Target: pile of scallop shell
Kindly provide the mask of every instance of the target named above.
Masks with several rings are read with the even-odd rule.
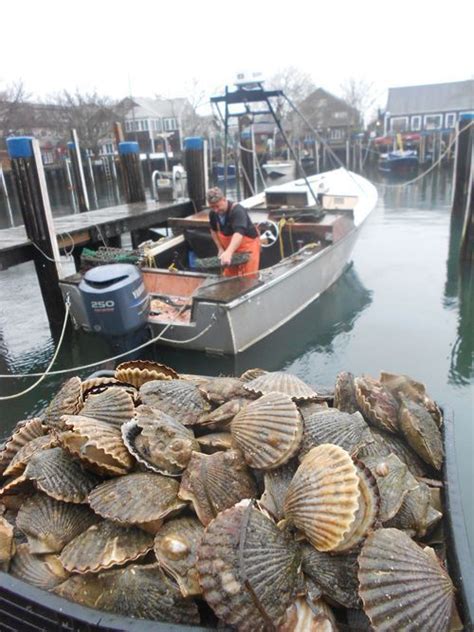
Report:
[[[454,588],[446,570],[442,528],[440,472],[443,460],[440,410],[421,384],[406,376],[382,373],[378,379],[341,372],[333,389],[313,389],[292,374],[251,369],[238,378],[185,375],[157,363],[139,361],[120,364],[113,377],[67,380],[40,417],[20,422],[0,450],[0,569],[40,588],[92,608],[157,621],[254,631],[379,630],[462,630],[456,610]]]

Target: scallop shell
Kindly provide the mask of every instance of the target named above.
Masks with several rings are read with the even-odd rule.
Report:
[[[115,377],[120,381],[130,383],[138,389],[147,382],[155,380],[174,380],[179,379],[179,375],[171,368],[163,364],[151,361],[134,360],[122,363],[118,365],[115,371]]]
[[[15,552],[15,544],[13,534],[13,527],[4,517],[0,516],[0,571],[6,572],[8,569],[9,563]]]
[[[219,452],[210,455],[206,455],[195,452],[192,456],[189,464],[183,475],[179,492],[179,498],[192,501],[196,515],[206,527],[219,512],[232,506],[241,499],[255,497],[257,492],[254,481],[240,453],[234,450]]]
[[[140,395],[143,403],[164,412],[185,425],[193,425],[198,424],[201,416],[210,409],[210,405],[205,400],[196,386],[183,380],[174,380],[164,381],[156,380],[145,383],[140,389]]]
[[[325,596],[340,605],[347,608],[357,608],[360,602],[358,591],[358,565],[357,561],[358,553],[346,554],[331,554],[318,551],[308,543],[301,545],[302,557],[302,567],[304,574],[310,577],[317,585]]]
[[[429,487],[424,483],[420,481],[416,487],[407,491],[400,508],[393,518],[386,522],[384,526],[392,527],[406,531],[409,535],[414,536],[421,537],[425,536],[428,530],[436,524],[442,516],[440,512],[435,512],[431,506],[431,492]]]
[[[264,491],[259,501],[259,505],[271,514],[278,521],[284,517],[284,511],[283,507],[285,498],[287,493],[288,487],[298,467],[297,459],[293,459],[284,465],[274,470],[266,471],[264,475]]]
[[[244,381],[245,382],[249,382],[267,373],[268,372],[264,370],[259,368],[251,368],[253,369],[248,369],[245,371],[240,375],[240,379]]]
[[[399,510],[408,491],[412,491],[418,486],[418,482],[410,472],[406,464],[401,461],[394,453],[384,456],[366,457],[362,460],[376,478],[381,500],[379,512],[379,520],[384,523],[394,517]]]
[[[142,405],[136,409],[136,417],[122,427],[122,438],[127,448],[134,457],[147,468],[155,472],[171,476],[178,476],[186,467],[191,457],[193,451],[200,451],[199,443],[195,438],[193,432],[164,412]]]
[[[249,397],[249,393],[244,387],[244,383],[241,379],[234,377],[215,377],[204,383],[199,385],[199,389],[208,400],[215,404],[220,405],[232,399]]]
[[[186,625],[199,624],[199,613],[196,605],[192,600],[184,599],[178,589],[156,564],[142,565],[133,564],[123,568],[103,571],[99,573],[73,576],[54,590],[56,594],[87,606],[129,617]],[[162,623],[160,627],[166,627]]]
[[[441,469],[444,454],[441,434],[439,429],[429,412],[421,405],[410,401],[402,395],[399,416],[399,424],[402,432],[411,448],[427,463],[439,471]]]
[[[274,392],[260,398],[244,407],[234,418],[231,423],[231,431],[234,443],[242,452],[247,463],[252,467],[265,470],[276,468],[288,461],[299,450],[303,429],[302,419],[297,407],[289,396]]]
[[[423,549],[403,533],[395,529],[382,529],[375,532],[367,538],[359,557],[359,571],[360,593],[366,613],[377,631],[403,630],[409,632],[424,630],[448,631],[454,604],[454,587],[447,573],[441,566],[434,553],[428,549]]]
[[[368,376],[355,377],[355,389],[357,401],[360,410],[368,422],[381,429],[395,434],[398,430],[398,403],[387,388],[386,388],[378,381]]]
[[[131,396],[124,390],[116,388],[111,388],[101,393],[89,395],[81,411],[81,416],[92,418],[112,425],[120,428],[122,424],[132,419],[135,409],[134,402]]]
[[[96,572],[117,565],[121,565],[140,558],[153,548],[153,536],[136,527],[127,527],[105,520],[90,527],[67,544],[62,551],[60,558],[64,567],[71,572],[80,573]]]
[[[294,602],[287,610],[284,623],[278,627],[277,632],[338,632],[338,627],[335,616],[330,607],[321,598],[315,602],[310,601],[308,597],[298,597]]]
[[[23,446],[13,457],[4,472],[4,476],[18,476],[23,472],[27,464],[31,458],[36,452],[58,446],[59,445],[59,441],[57,437],[50,435],[44,435],[33,439]]]
[[[79,377],[72,377],[64,383],[47,408],[44,414],[44,421],[49,427],[62,429],[61,415],[77,415],[83,406],[81,381]]]
[[[317,393],[303,381],[294,375],[283,372],[268,372],[243,385],[249,392],[260,395],[265,395],[274,392],[279,392],[287,396],[296,401],[309,400],[318,398]]]
[[[346,412],[352,414],[359,410],[355,389],[354,375],[349,372],[339,372],[336,378],[334,397],[334,407],[338,409],[342,412]]]
[[[425,385],[406,375],[400,374],[394,374],[382,371],[380,374],[380,382],[387,387],[396,399],[400,401],[400,396],[404,396],[408,399],[423,406],[430,414],[438,427],[442,426],[442,414],[440,409],[436,403],[427,395]]]
[[[89,495],[89,502],[92,509],[101,516],[121,523],[139,525],[150,530],[154,533],[164,518],[179,511],[185,506],[184,502],[178,500],[179,482],[171,478],[151,473],[133,473],[126,476],[120,477],[109,480],[97,486]]]
[[[0,474],[4,473],[9,464],[15,456],[23,447],[36,438],[43,436],[47,433],[47,429],[42,423],[41,419],[37,418],[24,421],[17,424],[10,437],[4,443],[0,452]]]
[[[23,544],[18,546],[17,551],[11,562],[10,571],[12,575],[41,589],[50,590],[63,582],[69,577],[69,573],[65,570],[58,556],[56,555],[48,555],[38,556],[34,555],[29,552],[28,545]]]
[[[3,482],[3,485],[0,490],[0,501],[4,507],[16,512],[22,504],[35,490],[33,483],[27,479],[24,473],[14,478],[10,478]]]
[[[98,517],[85,506],[71,504],[55,500],[44,494],[38,494],[24,502],[17,515],[16,526],[27,536],[30,553],[34,554],[55,553],[60,552],[66,544],[93,524],[98,521]]]
[[[327,402],[315,401],[308,401],[304,402],[298,403],[298,408],[303,418],[303,422],[312,415],[316,413],[327,411],[329,407]]]
[[[241,503],[231,509],[222,512],[207,528],[198,551],[197,565],[200,583],[206,600],[216,614],[224,623],[234,626],[241,632],[264,632],[282,623],[286,610],[294,598],[299,557],[296,547],[265,515],[252,507],[251,503]]]
[[[45,493],[55,499],[75,503],[86,503],[89,492],[100,482],[96,476],[83,470],[79,462],[75,460],[62,448],[58,447],[38,452],[32,457],[27,466],[24,474],[27,479],[33,480],[36,486]]]
[[[242,408],[249,403],[247,399],[240,398],[238,399],[233,399],[226,402],[214,410],[202,416],[199,421],[199,428],[223,428],[228,427],[231,421]]]
[[[207,454],[212,454],[218,451],[230,450],[232,447],[232,434],[225,432],[217,432],[213,433],[210,433],[197,438],[197,440],[203,452]]]
[[[305,418],[300,457],[308,452],[311,448],[321,444],[328,443],[338,445],[355,457],[361,448],[374,440],[369,427],[359,412],[351,414],[340,411],[334,408],[328,409],[318,412]]]
[[[321,551],[330,551],[340,544],[354,521],[359,505],[359,478],[356,467],[348,453],[340,447],[329,444],[324,444],[310,450],[301,462],[289,487],[284,505],[285,516],[301,530],[315,547]]]
[[[372,428],[371,430],[374,442],[366,445],[359,450],[358,457],[362,460],[367,456],[387,456],[391,453],[395,454],[399,459],[407,465],[411,473],[417,477],[425,477],[428,469],[426,464],[420,458],[401,438],[393,434]]]
[[[139,394],[137,389],[131,384],[117,380],[116,378],[110,377],[99,377],[88,379],[82,382],[81,387],[83,400],[86,401],[90,395],[103,393],[109,390],[123,390],[130,396],[135,404],[139,404]]]
[[[197,556],[197,550],[204,533],[204,528],[197,518],[189,517],[184,517],[169,520],[155,536],[154,551],[159,564],[176,580],[184,597],[202,594],[196,566]]]
[[[102,421],[82,416],[72,416],[66,415],[62,418],[64,426],[69,430],[62,433],[60,439],[63,446],[72,454],[76,456],[91,469],[101,474],[122,475],[128,472],[134,464],[134,459],[124,445],[120,429]]]

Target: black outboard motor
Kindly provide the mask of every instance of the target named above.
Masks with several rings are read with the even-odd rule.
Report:
[[[88,316],[91,330],[107,337],[116,349],[121,352],[126,351],[146,341],[148,334],[146,327],[149,312],[150,300],[143,282],[143,278],[139,269],[130,264],[111,264],[95,267],[86,272],[79,285],[79,290],[83,299],[85,310]]]

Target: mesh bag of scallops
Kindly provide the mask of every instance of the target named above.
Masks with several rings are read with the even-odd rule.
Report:
[[[11,576],[55,596],[105,613],[181,625],[246,631],[343,630],[462,630],[465,613],[446,551],[445,512],[443,508],[443,413],[422,384],[405,375],[383,373],[377,378],[340,373],[333,387],[312,387],[292,374],[252,369],[237,377],[211,377],[183,374],[156,362],[134,361],[120,364],[112,376],[67,379],[40,416],[19,422],[0,450],[0,563],[3,577]]]

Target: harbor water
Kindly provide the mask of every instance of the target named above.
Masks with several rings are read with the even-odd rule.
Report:
[[[449,170],[433,172],[412,185],[402,186],[373,174],[379,193],[378,205],[363,228],[353,253],[352,262],[342,277],[320,298],[292,321],[237,358],[213,357],[161,347],[144,350],[142,357],[152,357],[182,372],[215,375],[238,374],[251,367],[292,372],[312,385],[332,385],[341,370],[378,377],[381,370],[406,374],[426,384],[428,392],[454,418],[456,447],[464,511],[473,561],[474,557],[473,425],[474,421],[473,380],[474,293],[472,271],[459,263],[460,220],[451,215],[451,174]],[[0,272],[0,376],[42,372],[49,363],[55,350],[32,263],[27,263]],[[116,362],[97,363],[115,354],[106,341],[92,335],[71,331],[67,333],[53,370],[65,370],[91,364],[80,370],[46,377],[35,389],[17,398],[0,401],[0,435],[6,435],[16,422],[39,413],[64,380],[74,374],[85,376],[101,368],[112,368]],[[33,378],[0,378],[0,395],[5,396],[20,392],[32,384]],[[68,196],[55,193],[54,214],[70,213]],[[0,229],[10,225],[4,200],[0,198]],[[113,191],[98,191],[101,205],[114,204]],[[64,272],[73,272],[72,263],[67,263]],[[17,212],[14,221],[22,223]]]

